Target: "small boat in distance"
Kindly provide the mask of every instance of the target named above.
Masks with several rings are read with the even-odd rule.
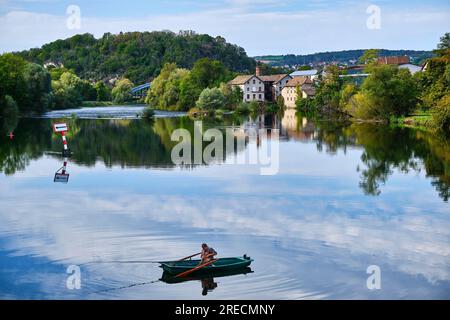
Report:
[[[245,255],[241,257],[217,258],[212,263],[204,266],[205,267],[198,268],[202,260],[198,259],[190,260],[166,261],[158,262],[162,265],[159,266],[166,272],[170,274],[175,275],[180,274],[192,270],[194,274],[207,273],[222,272],[240,269],[242,269],[249,266],[253,260],[253,259]],[[198,269],[194,271],[197,267]]]

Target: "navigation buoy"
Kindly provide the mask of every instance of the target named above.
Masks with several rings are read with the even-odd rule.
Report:
[[[62,137],[63,144],[63,148],[62,155],[65,157],[70,157],[71,153],[67,145],[67,142],[65,134],[69,131],[69,128],[67,124],[65,123],[56,123],[54,124],[53,125],[53,131],[56,133],[60,133]]]

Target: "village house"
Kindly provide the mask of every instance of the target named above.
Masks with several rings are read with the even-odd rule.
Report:
[[[260,78],[255,75],[241,75],[236,77],[227,84],[231,85],[233,87],[239,87],[243,93],[243,102],[249,102],[253,101],[264,102],[265,100],[265,91],[264,82]]]
[[[265,101],[274,102],[279,95],[280,95],[283,88],[292,78],[290,75],[286,74],[266,75],[268,76],[261,75],[261,70],[259,66],[256,66],[256,75],[242,75],[238,76],[229,82],[229,85],[236,87],[240,87],[243,92],[243,102],[259,101],[261,102]]]
[[[284,87],[281,92],[281,94],[283,97],[286,108],[296,108],[296,102],[298,97],[298,93],[301,92],[302,98],[312,98],[315,94],[315,89],[313,85],[313,81],[308,77],[301,77],[297,76],[290,80]]]

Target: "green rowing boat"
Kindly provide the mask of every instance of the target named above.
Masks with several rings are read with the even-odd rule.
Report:
[[[228,271],[232,270],[241,269],[249,266],[253,260],[253,259],[245,255],[241,257],[219,258],[211,264],[194,271],[195,274],[216,272],[223,271]],[[196,268],[200,264],[201,260],[199,259],[193,259],[195,260],[171,261],[167,261],[159,262],[162,269],[168,273],[174,275]]]

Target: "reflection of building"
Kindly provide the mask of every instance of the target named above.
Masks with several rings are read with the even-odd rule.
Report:
[[[316,128],[313,122],[308,121],[306,117],[299,118],[295,109],[290,108],[285,110],[283,118],[281,120],[281,135],[288,138],[301,141],[310,140],[314,139],[316,132]]]
[[[296,101],[300,92],[303,98],[312,98],[315,94],[315,89],[313,85],[313,81],[307,77],[295,77],[288,82],[282,90],[281,93],[284,99],[284,103],[287,108],[296,108]]]

